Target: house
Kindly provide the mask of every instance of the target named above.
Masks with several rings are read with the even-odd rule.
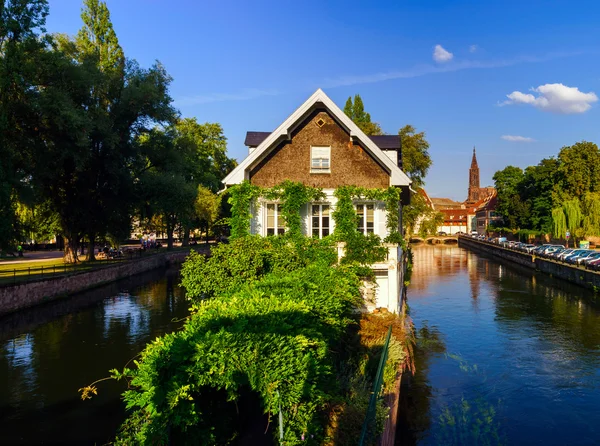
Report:
[[[493,193],[490,197],[488,197],[482,205],[478,207],[476,214],[476,220],[477,224],[476,228],[477,232],[481,235],[485,235],[487,231],[488,226],[493,223],[496,224],[501,224],[503,220],[502,216],[496,212],[497,202],[497,194]]]
[[[386,189],[391,186],[401,188],[402,203],[407,203],[410,197],[409,188],[411,181],[401,168],[402,159],[399,135],[367,136],[358,127],[320,88],[272,132],[248,132],[246,138],[249,154],[223,181],[226,187],[246,181],[262,187],[272,187],[288,180],[323,189],[326,198],[318,202],[308,203],[301,212],[303,231],[306,236],[325,237],[335,230],[335,222],[331,216],[337,201],[334,195],[336,188],[343,186],[356,186],[373,189]],[[393,311],[398,311],[399,293],[402,282],[400,261],[402,257],[399,247],[395,245],[389,249],[388,263],[373,266],[379,286],[375,306],[383,306]],[[386,224],[388,211],[383,202],[363,200],[354,203],[358,218],[357,230],[366,234],[372,233],[384,238],[389,233]],[[252,210],[251,233],[266,236],[284,233],[286,229],[281,218],[278,203],[262,198]]]

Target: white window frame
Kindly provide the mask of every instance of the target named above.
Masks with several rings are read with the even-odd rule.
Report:
[[[320,239],[332,233],[332,207],[330,203],[315,203],[309,203],[309,211],[310,233],[309,231],[310,236],[315,237],[317,236],[314,232],[314,229],[318,229],[318,237]],[[323,206],[328,206],[328,215],[326,216],[329,220],[328,221],[328,225],[326,228],[323,224]],[[313,221],[314,218],[318,218],[319,223],[318,228],[315,228]],[[313,206],[318,206],[318,216],[313,214]],[[323,235],[323,229],[327,229],[327,234]]]
[[[264,236],[274,236],[281,235],[287,231],[283,218],[280,214],[280,209],[281,204],[276,202],[266,202],[263,204],[264,208]],[[269,234],[268,218],[269,206],[274,206],[274,224],[273,228],[274,232],[273,234]],[[280,217],[282,220],[283,226],[280,227],[278,224]]]
[[[310,173],[331,173],[331,146],[311,146]]]
[[[364,235],[371,233],[375,234],[376,233],[375,229],[377,225],[376,216],[376,211],[377,207],[375,202],[359,202],[354,204],[355,210],[358,218],[361,218],[358,213],[358,208],[363,206],[362,225],[363,231],[362,231]],[[371,206],[373,214],[373,223],[372,221],[373,226],[370,232],[367,227],[368,212],[367,206]],[[360,228],[358,226],[356,231],[360,232]]]

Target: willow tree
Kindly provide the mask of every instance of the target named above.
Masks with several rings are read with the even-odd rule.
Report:
[[[583,225],[583,231],[585,236],[600,236],[600,194],[596,193],[588,193],[584,196],[583,205],[584,210]]]
[[[552,210],[553,232],[554,237],[558,239],[563,237],[566,233],[567,229],[567,225],[565,213],[563,208],[559,207]]]
[[[581,224],[583,219],[583,215],[581,209],[581,205],[579,199],[573,198],[575,199],[568,200],[563,203],[563,208],[566,216],[568,229],[573,233],[573,235],[581,236]]]

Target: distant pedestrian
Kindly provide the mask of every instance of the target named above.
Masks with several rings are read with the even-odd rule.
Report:
[[[23,249],[21,245],[19,244],[17,247],[18,255],[19,257],[23,257]]]

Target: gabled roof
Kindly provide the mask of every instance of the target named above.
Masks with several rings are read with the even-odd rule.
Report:
[[[400,150],[401,146],[399,135],[366,135],[382,150]],[[268,132],[248,131],[245,140],[244,144],[249,147],[257,147],[272,133]]]
[[[295,127],[301,123],[313,110],[324,107],[340,125],[346,129],[351,137],[360,141],[366,150],[383,166],[390,176],[390,186],[409,186],[411,181],[407,175],[386,155],[382,151],[375,142],[362,132],[358,127],[320,88],[315,93],[288,117],[276,130],[271,133],[228,175],[224,178],[223,183],[227,185],[238,184],[249,177],[250,170],[270,153],[280,142],[291,139],[291,134]],[[257,138],[261,132],[253,132]]]

